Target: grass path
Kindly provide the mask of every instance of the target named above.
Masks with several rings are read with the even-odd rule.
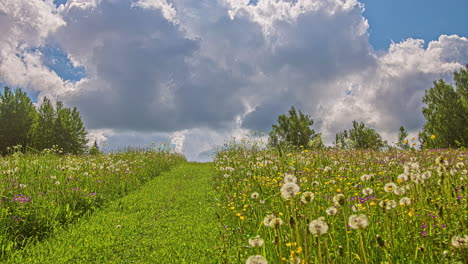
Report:
[[[115,202],[107,208],[79,222],[67,230],[60,233],[55,237],[19,252],[14,258],[10,259],[10,263],[189,263],[218,263],[219,253],[216,248],[216,244],[219,240],[219,232],[213,202],[213,191],[211,180],[213,173],[213,164],[184,163],[150,181],[141,189]]]

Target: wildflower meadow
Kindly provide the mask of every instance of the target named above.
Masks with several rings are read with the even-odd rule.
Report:
[[[0,202],[1,206],[0,219],[0,260],[8,258],[13,252],[39,242],[65,228],[82,217],[86,216],[137,189],[154,177],[180,163],[184,158],[180,155],[158,150],[147,149],[138,151],[126,151],[121,153],[92,155],[62,155],[53,150],[44,152],[40,154],[24,154],[20,152],[4,157],[0,157]]]
[[[223,261],[227,263],[442,263],[467,263],[468,230],[467,175],[467,154],[466,150],[383,151],[359,150],[339,150],[333,149],[318,151],[301,150],[281,154],[274,150],[263,150],[254,144],[232,145],[216,153],[216,190],[218,194],[217,207],[222,229]]]

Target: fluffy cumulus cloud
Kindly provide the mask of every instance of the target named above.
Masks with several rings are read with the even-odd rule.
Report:
[[[433,80],[440,78],[450,79],[451,73],[468,61],[468,39],[460,36],[443,36],[425,46],[422,40],[411,39],[392,44],[387,51],[377,53],[369,43],[369,24],[362,14],[364,6],[356,0],[152,0],[70,0],[56,8],[52,1],[30,0],[8,0],[0,2],[0,33],[4,36],[0,40],[0,82],[35,90],[44,95],[59,98],[69,105],[77,106],[90,132],[90,138],[108,142],[108,147],[150,143],[154,141],[168,141],[179,151],[186,153],[190,159],[208,160],[214,147],[234,136],[239,138],[253,131],[268,132],[278,116],[294,105],[311,115],[315,122],[314,129],[324,134],[330,144],[335,133],[350,127],[352,120],[361,120],[374,127],[392,142],[401,124],[414,132],[422,127],[421,99],[425,89],[430,88]],[[61,76],[47,67],[40,48],[46,46],[59,47],[75,67],[80,66],[85,70],[87,76],[76,82],[64,81]]]

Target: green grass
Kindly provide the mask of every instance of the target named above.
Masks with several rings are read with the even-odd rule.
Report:
[[[244,263],[249,256],[261,255],[271,263],[443,263],[468,263],[468,224],[467,179],[468,153],[464,150],[401,151],[380,152],[361,150],[298,151],[281,155],[275,150],[260,150],[246,146],[232,146],[219,153],[215,161],[217,174],[218,211],[223,227],[223,261],[230,263]],[[254,247],[251,239],[258,236],[264,241],[262,247]],[[366,224],[357,226],[350,220],[362,215],[359,220],[367,219]],[[313,233],[326,222],[329,229],[318,235]],[[265,218],[273,215],[281,225],[273,225]],[[296,189],[281,191],[283,186],[295,186]],[[313,199],[304,202],[305,195],[313,195]]]
[[[58,155],[51,153],[43,153],[39,155],[17,153],[4,157],[0,157],[0,261],[9,257],[13,252],[31,244],[41,241],[84,216],[106,207],[108,203],[116,200],[138,189],[151,179],[157,176],[163,171],[167,171],[184,160],[183,156],[158,150],[146,149],[148,150],[130,151],[105,155]]]
[[[106,208],[82,219],[65,230],[59,232],[57,236],[46,240],[34,246],[30,246],[21,251],[17,251],[7,263],[187,263],[218,263],[221,254],[217,246],[220,240],[216,214],[213,205],[214,194],[212,185],[213,169],[211,164],[182,163],[170,171],[166,172],[150,181],[139,190],[113,202]]]

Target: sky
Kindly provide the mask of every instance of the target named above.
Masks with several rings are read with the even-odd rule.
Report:
[[[190,160],[209,161],[214,149],[233,138],[240,139],[255,132],[269,132],[278,115],[286,113],[292,104],[314,119],[313,129],[323,135],[326,144],[332,144],[336,133],[351,127],[353,120],[359,120],[374,128],[390,143],[395,142],[401,124],[413,135],[417,135],[424,123],[422,97],[434,80],[443,79],[451,83],[453,72],[468,64],[468,17],[462,13],[468,9],[467,0],[411,0],[184,0],[1,0],[0,8],[0,85],[23,88],[38,104],[45,97],[63,101],[68,106],[78,108],[89,133],[90,143],[95,140],[106,149],[140,146],[169,142]]]

